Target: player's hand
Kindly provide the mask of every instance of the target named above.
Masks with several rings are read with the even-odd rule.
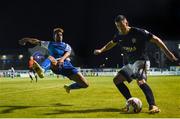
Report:
[[[19,40],[19,44],[24,46],[25,44],[26,46],[27,39],[25,38],[23,38]]]
[[[173,55],[174,56],[170,59],[175,65],[180,66],[180,58],[178,58]]]
[[[60,65],[63,65],[64,63],[64,59],[62,58],[61,57],[58,61],[59,66]]]
[[[51,66],[50,64],[51,70],[55,70],[54,71],[58,69],[59,67],[58,63],[54,57],[50,56],[48,58],[51,62]]]
[[[101,54],[103,52],[101,50],[97,49],[98,50],[94,50],[94,54],[97,55]]]
[[[173,62],[178,66],[180,66],[180,59],[177,59]]]
[[[51,56],[48,57],[51,62],[52,65],[56,66],[58,62],[57,62],[55,58]]]

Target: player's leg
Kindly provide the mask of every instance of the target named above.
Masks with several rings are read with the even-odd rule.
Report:
[[[76,68],[67,60],[64,61],[63,65],[58,64],[57,60],[54,57],[50,56],[49,55],[49,59],[51,63],[51,66],[50,67],[53,72],[53,73],[58,74],[62,74],[60,75],[66,76],[71,80],[75,81],[76,82],[69,85],[65,84],[67,85],[64,85],[64,89],[65,88],[67,93],[70,93],[70,90],[83,88],[87,88],[89,85],[87,79],[79,72],[77,68]]]
[[[69,76],[70,79],[76,82],[76,84],[80,85],[76,87],[75,85],[74,87],[72,83],[70,86],[71,89],[75,88],[73,89],[80,88],[86,88],[90,85],[89,84],[86,78],[79,72],[78,73],[73,75]]]
[[[14,74],[15,73],[11,72],[11,78],[14,78]]]
[[[113,81],[117,88],[125,98],[127,100],[132,97],[128,88],[124,83],[124,81],[128,81],[130,83],[132,80],[131,76],[133,73],[131,67],[133,66],[130,64],[126,64],[128,65],[123,66],[123,68],[121,68],[121,69],[114,78]]]
[[[137,83],[138,85],[142,90],[144,94],[149,105],[149,109],[150,113],[156,113],[160,112],[160,109],[156,106],[154,96],[152,90],[149,85],[148,85],[146,81],[147,79],[147,70],[149,70],[150,64],[150,62],[148,61],[144,62],[137,62],[135,67],[139,68],[138,69],[136,75],[137,73],[137,79],[138,77]]]
[[[36,83],[38,79],[37,74],[36,73],[35,75]]]
[[[32,74],[31,76],[31,71],[28,72],[28,73],[31,80],[31,84],[33,80]]]
[[[126,79],[122,74],[121,72],[123,71],[121,71],[119,72],[118,73],[114,78],[113,81],[115,85],[119,91],[125,98],[127,100],[132,97],[128,88],[125,84],[124,81],[126,81]]]
[[[36,81],[37,84],[38,76],[37,78],[37,74],[33,69],[33,73],[35,77]]]
[[[149,112],[152,113],[156,113],[160,112],[160,109],[156,106],[154,96],[152,91],[149,85],[147,84],[145,79],[141,79],[143,80],[137,80],[137,82],[139,86],[142,90],[144,94],[149,105]]]
[[[44,78],[44,72],[50,68],[51,60],[50,62],[49,58],[48,58],[44,60],[40,66],[34,59],[34,61],[33,68],[36,73],[37,73],[40,78]]]
[[[124,66],[123,67],[114,78],[113,81],[119,91],[124,97],[126,100],[127,100],[132,97],[132,96],[128,88],[125,84],[124,81],[126,81],[130,83],[132,81],[132,77],[131,77],[133,74],[132,65],[130,64],[128,64]],[[125,112],[127,111],[127,107],[123,107],[125,108],[121,108],[120,111],[124,111]]]
[[[70,90],[79,89],[83,88],[87,88],[89,85],[89,84],[86,78],[79,72],[77,72],[77,73],[70,76],[68,76],[70,80],[76,81],[75,82],[69,85],[65,84],[67,85],[64,85],[64,89],[65,88],[67,93],[70,93]]]
[[[44,70],[34,59],[33,69],[38,75],[40,78],[44,78]]]

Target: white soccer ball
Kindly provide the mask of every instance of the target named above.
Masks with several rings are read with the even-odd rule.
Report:
[[[142,109],[142,103],[140,99],[135,97],[131,97],[133,98],[128,99],[126,103],[127,111],[129,113],[139,113]]]

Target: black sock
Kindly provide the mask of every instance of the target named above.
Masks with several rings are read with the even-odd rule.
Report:
[[[33,80],[32,76],[30,75],[31,80]]]
[[[144,84],[142,84],[139,86],[142,90],[144,93],[146,97],[147,103],[148,101],[149,106],[154,105],[155,105],[155,102],[152,90],[151,89],[145,82]]]
[[[118,83],[120,84],[115,84],[118,89],[121,93],[126,99],[127,100],[132,97],[128,88],[124,83]]]
[[[83,87],[78,83],[75,82],[75,83],[70,84],[69,87],[71,89],[79,89]]]
[[[37,83],[37,75],[35,75],[36,81]]]

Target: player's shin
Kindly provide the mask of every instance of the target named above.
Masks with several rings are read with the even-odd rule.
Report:
[[[65,84],[64,86],[64,90],[65,89],[67,93],[68,93],[72,92],[70,91],[76,89],[84,88],[82,85],[76,82],[74,83],[73,83],[69,85]]]
[[[149,106],[154,105],[155,105],[155,102],[153,93],[150,87],[145,83],[142,84],[138,86],[142,89],[142,90],[146,97],[147,103],[148,101]]]
[[[128,88],[122,81],[121,83],[115,84],[118,89],[121,93],[126,99],[127,100],[132,97]]]
[[[35,75],[36,83],[38,79],[37,80],[37,75]]]
[[[70,84],[69,87],[71,90],[74,89],[79,89],[84,87],[80,84],[75,82],[75,83]]]
[[[31,75],[30,74],[29,78],[30,77],[32,81],[33,79]]]

